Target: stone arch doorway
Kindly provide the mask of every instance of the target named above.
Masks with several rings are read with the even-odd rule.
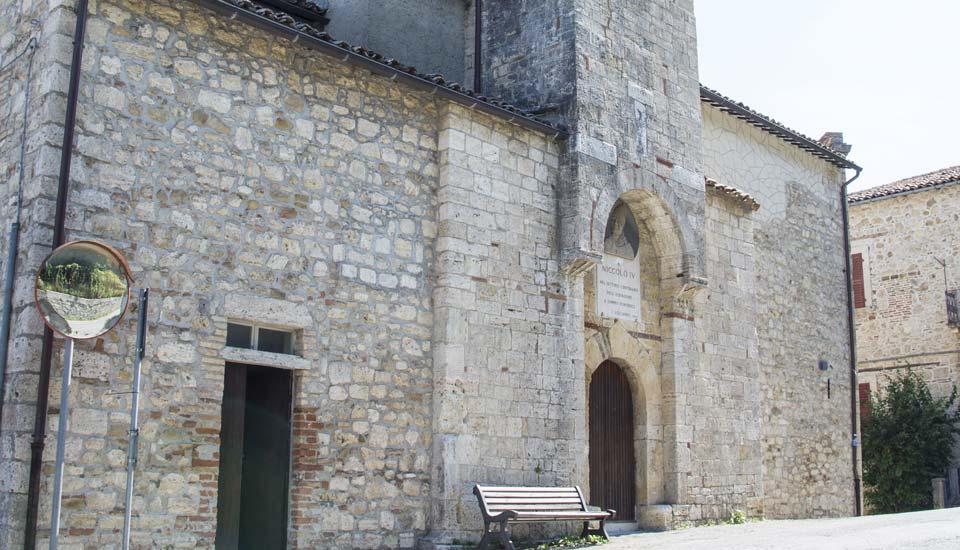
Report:
[[[611,361],[605,361],[594,372],[590,382],[589,409],[589,455],[590,477],[590,503],[603,509],[613,509],[617,511],[617,519],[631,521],[635,520],[636,488],[636,471],[633,397],[627,376],[617,364]]]
[[[674,189],[650,179],[632,181],[626,175],[604,191],[597,202],[597,215],[591,221],[591,244],[601,257],[593,271],[584,281],[584,346],[587,438],[589,443],[585,457],[589,472],[583,481],[590,484],[590,495],[601,499],[605,488],[593,489],[600,471],[609,468],[592,455],[597,442],[592,432],[598,427],[591,414],[597,398],[590,390],[594,372],[610,363],[619,368],[631,391],[633,433],[623,438],[634,447],[633,504],[618,504],[618,519],[634,519],[641,528],[664,529],[672,523],[673,507],[686,501],[686,449],[691,448],[690,433],[676,396],[686,394],[685,384],[698,362],[693,300],[703,285],[703,257],[698,238],[701,212],[687,207]]]

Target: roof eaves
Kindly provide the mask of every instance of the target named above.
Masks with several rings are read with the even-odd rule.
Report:
[[[307,46],[351,64],[422,90],[428,91],[465,106],[551,136],[559,141],[570,137],[566,129],[542,120],[516,107],[485,96],[478,95],[456,83],[449,83],[439,75],[427,75],[420,73],[414,68],[359,46],[353,46],[345,42],[336,40],[326,33],[306,23],[300,22],[287,13],[259,5],[249,0],[190,0],[201,6],[268,31],[289,37],[295,42],[302,42]]]
[[[270,5],[290,14],[304,19],[321,27],[320,31],[330,22],[326,16],[327,10],[308,0],[260,0],[262,3]]]
[[[849,204],[861,204],[894,197],[952,186],[960,183],[960,166],[955,166],[900,180],[887,184],[863,190],[849,195],[848,200]]]
[[[860,205],[873,202],[900,197],[913,194],[945,188],[960,183],[960,179],[933,185],[915,188],[905,189],[893,192],[886,193],[867,196],[855,197],[852,195],[848,196],[848,204],[852,205]]]
[[[740,202],[754,211],[760,210],[760,203],[754,197],[749,194],[734,187],[722,184],[711,178],[705,176],[705,183],[706,187],[714,189],[719,192],[728,196],[735,200]]]
[[[700,89],[701,100],[737,118],[746,122],[838,167],[856,170],[861,170],[860,167],[839,153],[804,135],[784,126],[778,122],[757,112],[743,104],[735,101],[701,84]]]

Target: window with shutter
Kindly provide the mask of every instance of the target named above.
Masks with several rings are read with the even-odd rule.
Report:
[[[864,281],[863,256],[859,253],[852,255],[852,276],[854,300],[854,308],[862,308],[866,306],[865,286]]]

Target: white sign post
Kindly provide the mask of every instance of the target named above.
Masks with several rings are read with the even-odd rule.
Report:
[[[121,320],[127,307],[132,276],[125,260],[115,249],[95,241],[76,241],[57,247],[41,264],[35,280],[35,304],[45,324],[53,331],[65,337],[57,445],[49,549],[56,550],[58,546],[66,435],[69,421],[69,393],[75,340],[96,338],[113,329]]]

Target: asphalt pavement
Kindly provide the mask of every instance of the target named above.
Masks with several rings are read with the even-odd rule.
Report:
[[[960,550],[960,507],[942,510],[836,519],[784,520],[753,522],[740,525],[727,525],[693,528],[661,533],[637,533],[613,537],[611,542],[596,548],[606,550]]]

